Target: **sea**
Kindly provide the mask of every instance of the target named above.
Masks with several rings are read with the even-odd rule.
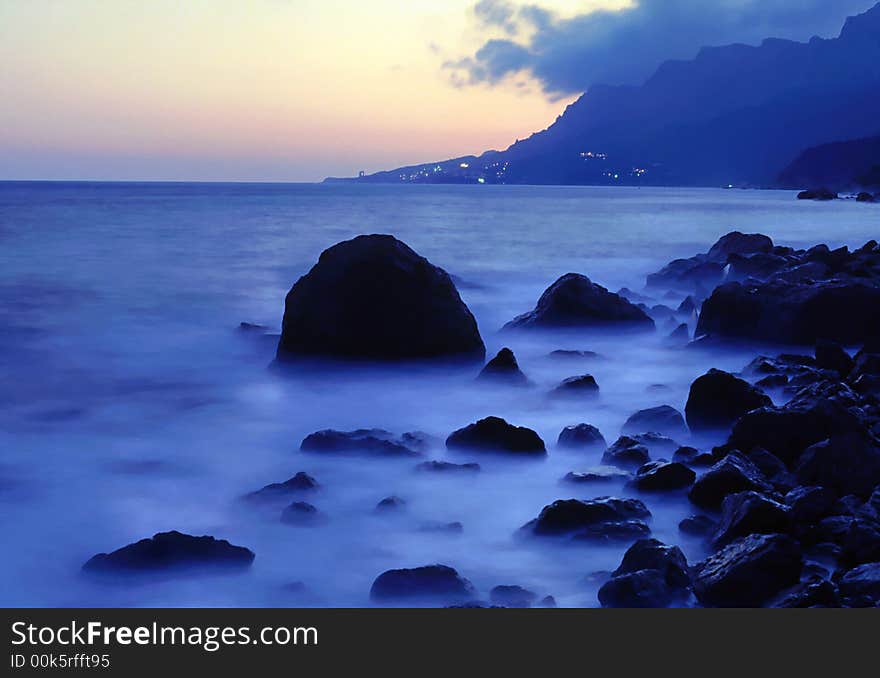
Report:
[[[786,191],[614,187],[420,186],[333,184],[107,183],[5,182],[0,191],[0,606],[370,606],[370,584],[384,570],[440,563],[455,567],[485,601],[495,585],[520,585],[567,608],[597,606],[597,589],[628,545],[524,538],[518,530],[553,500],[607,495],[640,497],[652,512],[652,535],[682,548],[692,563],[705,556],[703,544],[678,532],[678,522],[695,511],[683,495],[640,495],[620,482],[594,486],[563,484],[563,475],[599,465],[601,453],[558,449],[559,430],[579,422],[597,425],[610,445],[633,411],[665,403],[683,411],[691,381],[711,367],[739,371],[758,353],[799,348],[744,346],[709,351],[672,345],[665,339],[672,327],[660,322],[656,334],[501,333],[504,323],[533,308],[542,291],[564,273],[579,272],[613,291],[625,287],[644,294],[645,277],[671,260],[703,252],[728,231],[763,232],[780,244],[804,248],[820,242],[857,247],[880,234],[880,207],[843,200],[826,203],[802,202]],[[490,357],[505,345],[513,349],[532,388],[475,383],[479,366],[344,365],[280,372],[272,367],[286,292],[327,247],[358,234],[391,233],[455,277],[459,292],[476,317]],[[87,558],[167,530],[215,536],[249,548],[257,555],[247,573],[103,581],[80,572]],[[300,451],[300,441],[313,430],[376,428],[398,433],[423,430],[433,441],[424,459],[480,462],[479,474],[416,472],[416,460],[317,455]],[[443,442],[450,432],[491,414],[536,430],[547,444],[548,458],[531,462],[448,453]],[[315,527],[295,527],[279,521],[281,506],[253,507],[241,496],[301,471],[313,476],[321,487],[306,498],[325,518]],[[564,378],[589,373],[598,380],[600,396],[580,401],[548,398],[548,392]],[[396,516],[376,513],[376,503],[393,494],[406,502]],[[565,362],[547,357],[556,349],[594,351],[594,357]],[[683,297],[652,293],[648,303],[676,307]],[[679,440],[706,449],[723,440]],[[460,521],[460,532],[433,528]],[[241,322],[265,327],[242,331]]]

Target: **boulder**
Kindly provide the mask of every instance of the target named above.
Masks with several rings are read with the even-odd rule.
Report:
[[[321,356],[334,358],[382,360],[449,358],[483,361],[485,348],[474,317],[461,299],[449,275],[391,235],[364,235],[335,245],[322,253],[316,265],[294,284],[287,296],[277,359],[287,361],[303,356]]]
[[[684,419],[679,411],[668,405],[662,405],[657,407],[641,410],[630,416],[624,424],[622,430],[623,434],[636,434],[646,432],[654,432],[668,436],[687,435],[687,430]]]
[[[880,602],[880,562],[865,563],[848,571],[839,580],[839,588],[844,604],[851,607],[876,607]]]
[[[682,551],[677,546],[669,546],[655,539],[642,539],[631,546],[626,552],[619,567],[613,572],[614,576],[645,570],[655,570],[661,573],[667,585],[676,589],[685,589],[690,586],[691,580],[688,563]]]
[[[880,447],[868,437],[860,434],[842,434],[812,445],[801,456],[796,469],[797,477],[802,484],[823,486],[843,495],[854,494],[866,499],[880,483]]]
[[[820,188],[810,189],[800,191],[797,195],[797,200],[829,201],[838,199],[838,194],[827,188],[821,187]]]
[[[547,357],[560,360],[594,360],[600,358],[599,354],[592,351],[574,350],[563,350],[562,349],[552,351]]]
[[[759,607],[786,588],[795,585],[799,580],[803,564],[801,550],[796,541],[785,535],[752,535],[733,542],[696,565],[693,571],[695,595],[703,605],[718,607]]]
[[[771,607],[792,609],[819,608],[838,608],[841,603],[837,588],[831,581],[817,576],[812,576],[786,591],[773,603]]]
[[[246,500],[254,502],[266,502],[275,500],[288,498],[289,496],[318,489],[319,485],[316,480],[305,472],[299,472],[291,478],[281,483],[274,483],[267,485],[260,489],[245,495]]]
[[[486,364],[478,376],[478,380],[517,385],[529,385],[529,380],[520,369],[514,353],[508,348],[502,348],[496,356]]]
[[[604,452],[602,459],[602,465],[615,466],[622,468],[636,470],[651,460],[648,448],[634,439],[627,436],[622,436]]]
[[[256,555],[248,549],[210,536],[193,536],[174,531],[170,531],[130,544],[110,553],[100,553],[94,556],[83,565],[83,571],[99,573],[127,573],[168,572],[176,570],[241,570],[249,567]]]
[[[397,511],[405,507],[406,503],[403,499],[393,495],[384,498],[377,503],[375,510],[381,512],[388,512]]]
[[[697,303],[692,295],[688,295],[679,305],[676,310],[676,314],[682,317],[690,318],[697,310]]]
[[[594,396],[599,393],[599,387],[595,379],[592,375],[582,375],[568,378],[561,382],[550,394],[552,397],[571,397]]]
[[[680,531],[688,535],[704,537],[714,533],[717,529],[719,523],[705,515],[695,515],[685,518],[680,521],[678,526]]]
[[[880,304],[880,287],[865,280],[844,278],[815,281],[788,282],[777,278],[761,284],[731,282],[717,287],[703,304],[695,334],[731,338],[760,340],[798,345],[813,345],[820,340],[831,340],[847,345],[880,338],[880,315],[874,311]]]
[[[828,341],[821,341],[816,344],[815,352],[816,364],[820,369],[835,370],[841,377],[845,377],[853,370],[855,363],[851,356],[837,343]]]
[[[517,585],[499,585],[490,590],[490,602],[494,605],[510,608],[528,608],[534,603],[537,598],[537,594],[522,587]]]
[[[860,191],[856,196],[856,201],[863,203],[870,203],[875,202],[875,197],[870,193],[866,191]]]
[[[641,329],[654,329],[654,321],[643,311],[624,298],[590,281],[586,276],[571,273],[562,277],[547,289],[540,298],[534,310],[518,317],[506,325],[504,329],[516,329],[617,326],[628,326]]]
[[[661,608],[668,607],[674,600],[674,593],[667,584],[662,574],[656,570],[642,570],[614,577],[602,585],[598,592],[598,598],[602,606],[606,608]]]
[[[416,467],[417,471],[446,473],[447,472],[467,472],[471,473],[480,471],[482,467],[477,463],[466,463],[460,464],[444,461],[433,460],[420,463]]]
[[[647,492],[680,490],[688,488],[694,483],[696,476],[695,472],[683,464],[676,462],[658,462],[650,462],[638,469],[636,476],[631,483],[639,490]]]
[[[758,408],[772,405],[770,398],[757,388],[747,382],[721,370],[712,369],[692,383],[685,409],[688,425],[693,430],[710,430],[717,429],[726,430],[745,413]]]
[[[631,546],[626,552],[620,565],[611,578],[599,590],[599,599],[603,607],[626,607],[633,608],[656,607],[667,607],[677,599],[686,598],[690,584],[690,578],[687,562],[682,552],[676,547],[667,546],[654,539],[641,539]]]
[[[689,326],[685,323],[681,323],[668,335],[667,340],[672,345],[683,345],[688,343],[691,340]]]
[[[564,476],[563,481],[573,483],[604,483],[629,480],[630,474],[613,467],[607,466],[601,466],[582,472],[570,472]]]
[[[471,600],[475,594],[472,584],[457,573],[455,569],[444,565],[431,565],[409,569],[400,569],[388,570],[377,577],[371,586],[370,596],[374,601],[383,602],[425,600],[436,600],[446,602],[457,602]]]
[[[793,524],[811,525],[830,514],[834,506],[836,497],[835,493],[821,486],[800,486],[794,488],[785,495],[784,502],[789,508],[789,514]]]
[[[311,527],[316,526],[324,522],[324,517],[313,504],[305,502],[297,501],[292,503],[284,509],[281,515],[281,522],[288,525],[303,527]]]
[[[676,441],[664,435],[654,432],[646,432],[628,436],[638,444],[643,445],[648,448],[650,455],[666,455],[671,454],[681,447]]]
[[[710,452],[701,452],[695,448],[688,446],[681,446],[673,454],[672,461],[684,464],[691,466],[712,466],[716,461],[715,457]]]
[[[583,528],[572,534],[572,540],[576,541],[596,543],[610,543],[623,542],[630,543],[638,539],[649,536],[651,532],[649,527],[643,520],[625,520],[597,523]]]
[[[707,252],[707,258],[712,261],[726,263],[731,255],[740,255],[772,252],[774,245],[772,239],[764,234],[745,234],[738,231],[733,231],[721,237]]]
[[[558,436],[557,445],[564,448],[586,450],[598,448],[604,449],[607,445],[605,440],[598,428],[589,424],[584,423],[579,425],[569,426],[562,430]]]
[[[688,496],[693,503],[703,508],[710,509],[716,509],[720,508],[725,498],[729,495],[752,490],[760,492],[771,492],[772,488],[755,465],[740,454],[730,453],[713,466],[697,479],[690,491]]]
[[[546,456],[546,449],[543,441],[536,432],[528,428],[515,426],[498,417],[489,417],[451,433],[446,441],[447,448],[451,450],[463,450],[484,452],[507,453],[523,456]]]
[[[406,434],[399,438],[384,429],[363,429],[347,432],[328,429],[312,433],[303,440],[300,447],[301,451],[328,454],[355,455],[391,457],[411,457],[420,456],[424,446],[420,438],[413,434]]]
[[[583,501],[574,499],[557,501],[543,508],[538,517],[524,526],[525,531],[541,536],[550,535],[572,534],[589,527],[605,523],[617,523],[648,518],[651,514],[642,502],[636,499],[623,499],[608,497],[601,497],[588,501]]]
[[[787,507],[762,494],[752,491],[747,491],[726,496],[722,504],[722,512],[721,521],[712,541],[719,548],[736,539],[754,534],[787,533],[792,525]]]

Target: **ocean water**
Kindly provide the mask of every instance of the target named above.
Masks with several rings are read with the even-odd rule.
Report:
[[[0,183],[0,535],[0,606],[367,606],[371,581],[385,569],[442,562],[457,568],[485,598],[497,584],[519,584],[568,606],[594,606],[602,572],[616,568],[626,546],[571,545],[518,538],[515,531],[554,499],[637,494],[621,485],[587,487],[560,485],[563,474],[597,465],[600,455],[557,450],[555,440],[563,426],[584,422],[598,426],[611,444],[630,413],[664,403],[683,409],[690,381],[711,367],[739,370],[759,351],[783,347],[744,347],[713,353],[671,347],[662,340],[669,328],[649,336],[582,333],[500,334],[502,324],[532,307],[543,289],[567,271],[581,272],[614,291],[623,285],[641,291],[646,275],[674,258],[703,251],[728,230],[760,231],[789,246],[860,244],[880,233],[880,208],[843,201],[825,204],[797,202],[791,192],[631,188],[190,184]],[[461,294],[475,314],[490,355],[505,345],[514,349],[534,388],[487,387],[473,382],[478,368],[336,367],[284,376],[270,369],[286,291],[327,246],[361,233],[392,233],[456,277]],[[228,539],[257,553],[253,568],[241,575],[106,582],[83,576],[79,567],[91,556],[170,529]],[[299,451],[300,440],[315,429],[364,427],[425,431],[436,438],[427,459],[481,462],[483,470],[475,475],[416,473],[414,461],[314,456]],[[551,452],[545,461],[519,462],[447,454],[442,441],[451,431],[490,414],[539,431]],[[310,500],[327,518],[318,528],[295,528],[279,522],[280,506],[258,510],[240,501],[242,494],[290,477],[305,470],[322,484]],[[684,497],[647,495],[655,537],[681,546],[692,561],[703,556],[700,543],[678,534],[677,521],[693,512]],[[546,393],[566,376],[593,373],[602,389],[598,399],[559,402]],[[551,349],[592,349],[601,358],[581,363],[547,359]],[[372,508],[392,493],[408,502],[399,517],[378,516]],[[425,523],[461,521],[460,535],[425,531]],[[238,330],[241,320],[268,326],[266,335]],[[680,440],[706,448],[717,440]],[[681,297],[657,300],[676,307]]]

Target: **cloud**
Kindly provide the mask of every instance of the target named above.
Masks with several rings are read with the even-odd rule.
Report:
[[[481,0],[473,7],[478,24],[487,29],[501,29],[508,37],[487,39],[472,55],[443,63],[454,85],[461,86],[484,84],[497,85],[511,75],[525,73],[537,78],[546,94],[552,97],[582,92],[594,84],[638,84],[650,76],[664,60],[693,58],[702,46],[736,43],[757,44],[769,37],[804,40],[816,35],[830,37],[838,33],[846,17],[869,9],[877,0],[686,0],[638,0],[630,7],[618,10],[597,9],[570,17],[562,17],[540,4],[516,4],[508,0]]]

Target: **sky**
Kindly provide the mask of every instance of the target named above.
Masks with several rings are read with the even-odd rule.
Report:
[[[701,45],[740,42],[756,44],[770,35],[795,39],[836,35],[846,16],[869,8],[877,0],[537,0],[533,3],[500,0],[23,0],[0,0],[0,179],[317,181],[328,175],[345,176],[501,148],[550,124],[576,96],[596,83],[637,84],[667,58],[692,58]]]

